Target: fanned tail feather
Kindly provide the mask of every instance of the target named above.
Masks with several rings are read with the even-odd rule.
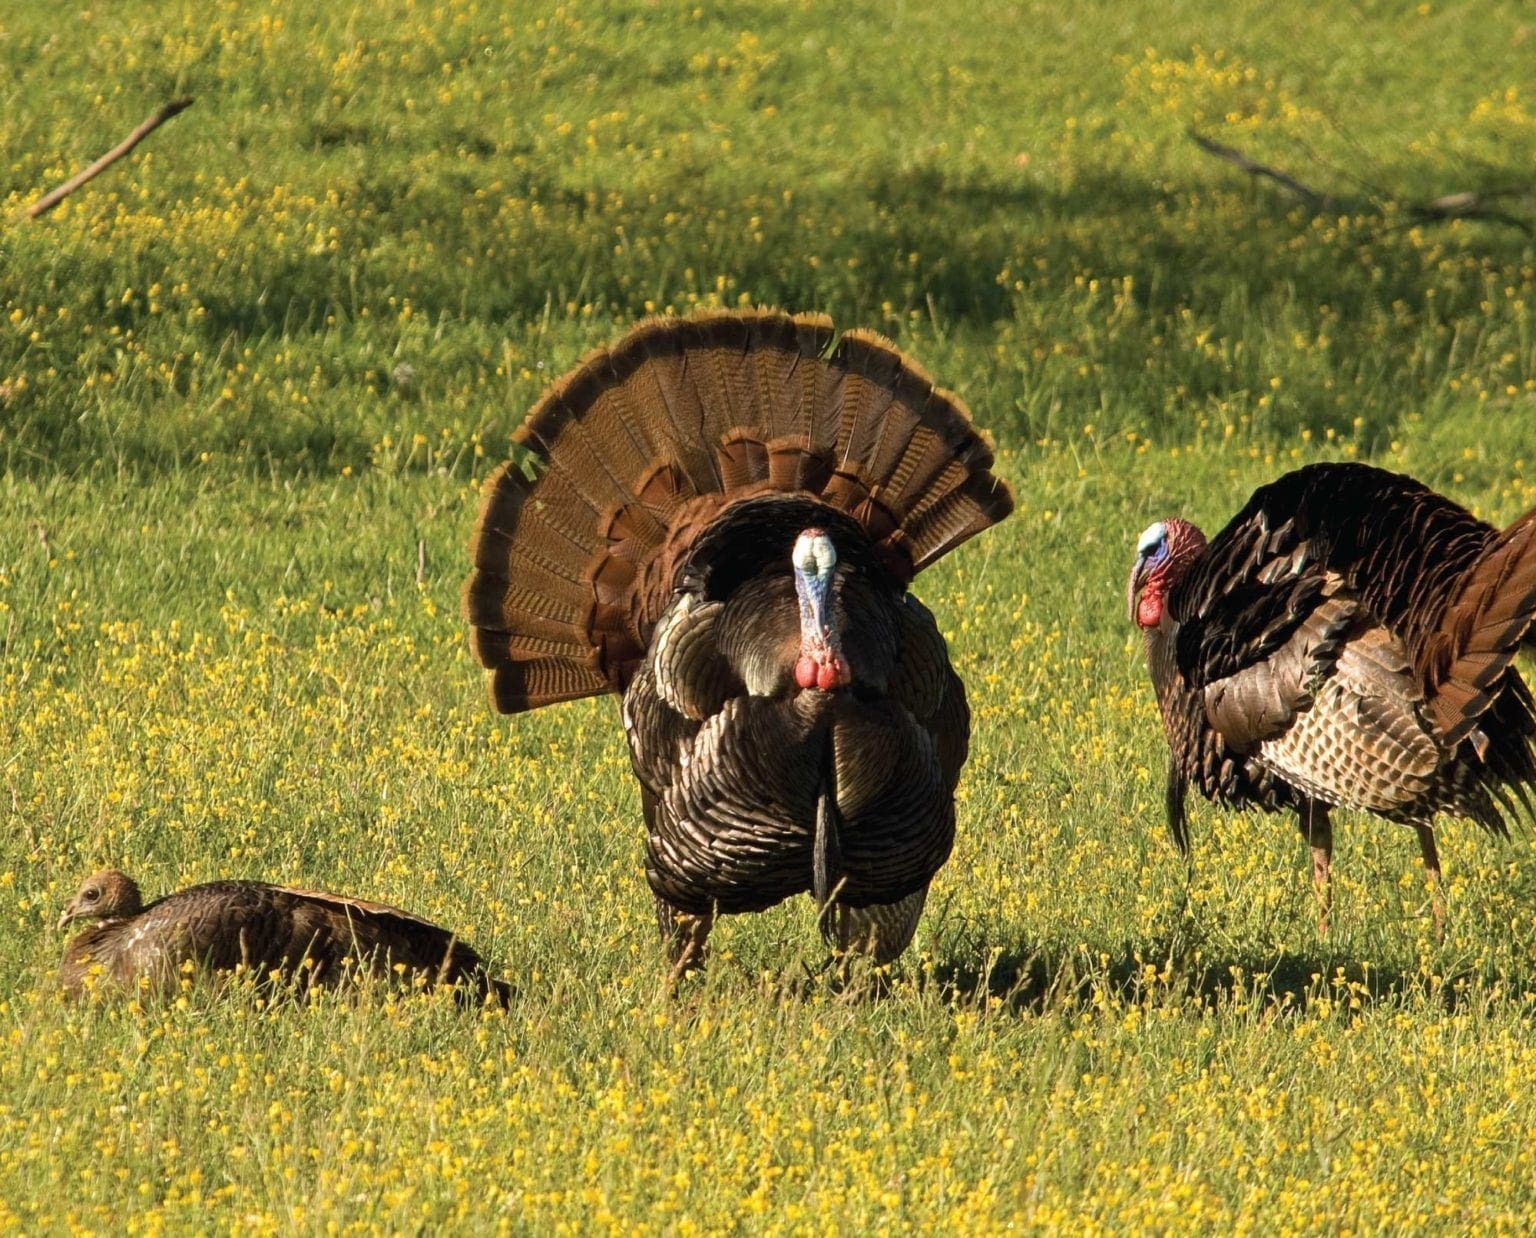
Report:
[[[612,346],[591,352],[540,399],[513,440],[530,455],[535,479],[510,462],[487,481],[464,598],[475,654],[490,670],[497,707],[508,713],[624,687],[644,653],[650,632],[692,541],[733,502],[777,493],[806,496],[856,522],[899,578],[909,577],[1012,510],[1009,488],[991,473],[992,449],[957,396],[942,389],[889,342],[868,331],[849,332],[831,352],[833,326],[826,316],[758,310],[645,321]]]
[[[1444,743],[1451,747],[1470,735],[1503,683],[1506,670],[1529,633],[1536,610],[1536,513],[1532,513],[1502,532],[1466,572],[1425,650],[1431,693],[1427,710]]]

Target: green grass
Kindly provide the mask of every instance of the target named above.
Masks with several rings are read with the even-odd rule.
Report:
[[[1501,522],[1536,504],[1536,246],[1518,230],[1480,223],[1416,229],[1395,215],[1311,219],[1187,143],[1192,125],[1339,193],[1364,180],[1404,200],[1524,181],[1536,155],[1535,28],[1520,6],[1172,4],[1138,18],[1113,5],[582,5],[551,12],[424,0],[297,13],[282,6],[103,6],[66,23],[40,2],[0,16],[0,206],[0,957],[0,1221],[57,1229],[751,1228],[1034,1227],[1144,1229],[1528,1228],[1536,1209],[1536,862],[1528,834],[1503,845],[1446,822],[1450,926],[1434,941],[1412,835],[1364,816],[1342,821],[1333,935],[1320,942],[1300,837],[1287,821],[1195,808],[1196,864],[1187,875],[1161,824],[1162,740],[1122,593],[1134,536],[1175,510],[1216,528],[1259,483],[1308,459],[1359,457],[1409,471]],[[919,579],[969,687],[976,721],[955,849],[912,950],[879,997],[808,978],[823,959],[807,904],[725,923],[710,974],[668,998],[641,869],[639,809],[613,701],[582,702],[507,721],[489,708],[456,608],[478,483],[545,382],[642,313],[740,301],[819,309],[895,336],[997,435],[1018,514]],[[504,1017],[376,994],[268,1009],[198,991],[170,1007],[65,1009],[54,994],[57,910],[85,872],[111,862],[154,892],[223,875],[291,881],[395,901],[462,930],[519,988]],[[42,222],[14,214],[178,92],[198,103]]]

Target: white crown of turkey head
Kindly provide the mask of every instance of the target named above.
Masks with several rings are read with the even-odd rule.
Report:
[[[509,986],[490,977],[477,953],[452,933],[397,908],[343,896],[247,881],[222,881],[193,886],[144,906],[136,882],[118,870],[105,870],[87,879],[62,913],[60,929],[74,921],[93,922],[67,945],[59,974],[66,994],[173,992],[186,974],[244,971],[260,980],[274,974],[307,986],[326,985],[370,973],[393,980],[402,976],[427,988],[440,983],[457,985],[456,994],[468,1001],[509,1001]]]
[[[1011,511],[1011,494],[991,473],[992,451],[960,402],[878,335],[849,332],[828,356],[834,332],[825,316],[756,311],[647,322],[555,383],[514,438],[537,458],[538,480],[509,464],[488,483],[464,599],[475,652],[490,671],[494,702],[507,713],[606,691],[618,693],[647,826],[647,875],[675,972],[699,963],[715,914],[758,910],[805,891],[824,909],[819,925],[835,946],[890,960],[904,949],[954,837],[954,788],[966,755],[969,721],[964,692],[931,615],[906,589],[915,573]]]
[[[835,547],[824,531],[819,528],[809,528],[802,531],[797,538],[792,551],[792,563],[795,569],[810,576],[825,576],[836,566],[837,559]]]
[[[1333,806],[1364,810],[1414,827],[1429,880],[1437,933],[1444,921],[1433,820],[1442,811],[1470,817],[1492,833],[1507,834],[1507,816],[1531,817],[1536,773],[1536,709],[1513,660],[1536,616],[1536,511],[1501,532],[1408,477],[1349,462],[1308,466],[1261,488],[1209,545],[1200,530],[1180,518],[1156,522],[1139,539],[1126,597],[1130,617],[1144,631],[1148,663],[1170,749],[1167,812],[1174,839],[1186,849],[1185,790],[1192,782],[1205,796],[1231,805],[1294,810],[1312,849],[1322,932],[1328,928]]]

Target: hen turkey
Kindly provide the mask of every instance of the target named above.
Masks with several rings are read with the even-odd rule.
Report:
[[[1127,593],[1131,617],[1144,631],[1147,659],[1170,749],[1166,811],[1174,839],[1187,850],[1184,799],[1188,784],[1229,805],[1294,810],[1311,847],[1321,903],[1320,931],[1328,928],[1333,806],[1365,810],[1415,828],[1432,892],[1436,931],[1442,928],[1439,863],[1432,822],[1442,812],[1469,817],[1492,833],[1507,835],[1507,818],[1530,818],[1536,727],[1530,691],[1512,663],[1536,612],[1536,511],[1501,532],[1411,478],[1357,463],[1310,465],[1264,486],[1212,541],[1183,519],[1156,522],[1141,535]]]
[[[490,977],[476,952],[448,931],[396,908],[327,893],[286,888],[250,881],[222,881],[196,885],[144,905],[137,884],[122,872],[107,870],[88,878],[61,916],[59,929],[78,919],[94,923],[68,943],[60,970],[61,985],[72,996],[104,987],[128,993],[174,991],[186,971],[230,972],[241,966],[260,979],[278,972],[307,986],[328,986],[366,971],[385,976],[404,975],[429,987],[437,983],[461,985],[463,995],[478,1002],[489,996],[504,1005],[511,994],[507,985]]]
[[[515,436],[530,470],[510,462],[488,482],[464,598],[474,650],[491,675],[494,704],[509,713],[603,692],[623,693],[622,715],[647,826],[646,868],[664,941],[677,972],[700,962],[715,915],[764,909],[802,891],[815,895],[823,933],[834,946],[892,960],[910,941],[930,882],[951,851],[954,791],[967,750],[969,719],[964,690],[931,614],[906,588],[915,573],[1011,511],[1011,493],[989,470],[994,456],[961,402],[878,335],[852,331],[827,355],[834,331],[827,317],[758,311],[650,321],[586,359],[542,398]]]

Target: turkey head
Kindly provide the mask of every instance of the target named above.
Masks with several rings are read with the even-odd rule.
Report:
[[[62,931],[71,921],[89,919],[99,921],[136,915],[143,908],[139,888],[132,878],[117,870],[104,870],[93,875],[82,884],[74,898],[66,906],[56,927]]]

